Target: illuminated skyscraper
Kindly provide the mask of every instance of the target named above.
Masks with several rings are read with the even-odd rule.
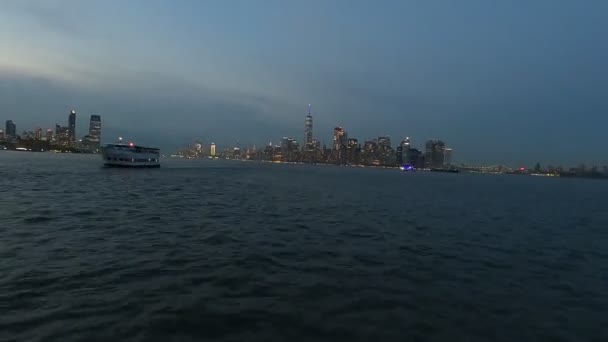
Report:
[[[89,132],[88,140],[89,140],[90,147],[94,149],[98,149],[100,145],[101,137],[101,117],[98,115],[91,115],[90,119]]]
[[[311,152],[314,151],[313,134],[313,119],[311,113],[311,106],[309,103],[308,108],[308,114],[305,119],[305,147],[307,152]]]
[[[347,146],[348,140],[346,131],[341,127],[336,127],[334,130],[333,140],[333,144],[332,153],[333,161],[339,164],[346,164],[347,152]]]
[[[390,137],[386,136],[381,136],[383,137],[378,137],[377,142],[378,148],[381,150],[389,150],[391,147],[391,142]]]
[[[401,145],[401,163],[404,164],[410,164],[410,152],[411,146],[409,137],[407,137],[402,140]]]
[[[445,143],[440,140],[430,140],[426,142],[425,157],[425,162],[427,167],[434,168],[439,168],[443,167],[444,161],[444,157]]]
[[[347,162],[354,165],[360,163],[359,157],[360,151],[360,146],[357,139],[348,139],[347,146]]]
[[[215,157],[216,155],[216,144],[212,142],[210,146],[210,155],[211,157]]]
[[[69,128],[67,127],[63,127],[59,124],[56,124],[55,133],[55,140],[57,144],[64,146],[68,146],[69,144]]]
[[[5,132],[5,136],[7,140],[11,140],[16,138],[16,127],[15,123],[11,120],[7,120],[6,123]]]
[[[76,112],[77,111],[73,110],[70,113],[69,117],[68,134],[68,139],[70,146],[74,146],[76,142]]]

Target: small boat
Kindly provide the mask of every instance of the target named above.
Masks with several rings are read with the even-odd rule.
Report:
[[[416,170],[414,166],[412,165],[407,164],[405,165],[399,166],[400,170],[407,172],[415,172]]]
[[[111,167],[142,168],[151,168],[160,167],[160,150],[157,148],[138,146],[131,142],[127,144],[123,143],[121,138],[118,143],[105,145],[102,149],[102,153],[101,154],[104,162],[104,166]]]

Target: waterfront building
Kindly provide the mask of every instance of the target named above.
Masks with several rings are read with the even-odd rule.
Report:
[[[216,144],[212,142],[210,146],[210,155],[211,157],[215,157],[216,155]]]
[[[444,166],[449,167],[451,166],[452,160],[453,149],[449,148],[445,148],[444,153],[444,160],[443,162]]]
[[[391,146],[391,142],[390,137],[386,136],[379,136],[377,140],[377,144],[378,148],[382,151],[386,151],[392,148]]]
[[[101,119],[100,115],[91,115],[90,119],[89,130],[89,138],[88,136],[90,147],[93,149],[99,149],[100,145],[101,137]]]
[[[404,164],[410,164],[411,160],[410,156],[411,144],[410,139],[411,138],[407,137],[402,140],[402,141],[400,145],[400,155],[401,163]]]
[[[334,132],[333,139],[332,158],[335,163],[340,164],[346,164],[347,150],[347,142],[348,144],[347,132],[341,127],[335,127]]]
[[[445,143],[440,140],[433,139],[426,142],[425,154],[425,158],[426,166],[430,168],[442,168],[444,165],[444,157]]]
[[[12,140],[16,138],[17,137],[16,132],[16,125],[13,120],[7,120],[6,123],[5,132],[5,136],[6,140]]]
[[[68,142],[70,146],[75,146],[76,142],[76,111],[72,110],[69,115],[68,126]]]
[[[351,139],[348,139],[347,146],[347,163],[353,165],[361,163],[359,159],[360,155],[360,146],[357,139]]]
[[[48,129],[47,128],[45,137],[47,142],[52,142],[53,138],[53,131],[52,129]]]
[[[58,145],[64,146],[64,147],[69,145],[70,144],[69,139],[69,128],[67,127],[62,127],[61,125],[57,124],[56,123],[55,132],[55,140]]]
[[[309,103],[308,110],[308,114],[305,119],[305,139],[304,143],[306,152],[310,153],[314,151],[313,130],[313,119],[311,113],[311,106]]]

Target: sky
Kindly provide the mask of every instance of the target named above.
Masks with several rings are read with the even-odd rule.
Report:
[[[213,141],[223,147],[278,142],[283,135],[303,140],[308,103],[312,104],[315,138],[330,145],[333,127],[340,126],[360,142],[388,134],[395,145],[406,136],[420,149],[428,139],[441,139],[454,149],[454,163],[528,165],[538,162],[557,165],[595,164],[608,165],[606,130],[608,126],[608,19],[608,1],[484,1],[462,0],[458,1],[256,0],[181,1],[109,0],[0,0],[0,120],[15,120],[18,130],[54,127],[56,122],[66,124],[69,109],[78,111],[77,135],[84,135],[90,114],[102,115],[104,142],[112,142],[117,136],[171,150],[198,139],[206,145]]]

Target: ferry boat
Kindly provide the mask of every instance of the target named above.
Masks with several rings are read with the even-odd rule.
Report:
[[[156,148],[138,146],[131,142],[127,144],[122,142],[121,139],[118,143],[105,145],[102,149],[102,157],[104,162],[104,166],[111,167],[160,167],[160,150]]]

